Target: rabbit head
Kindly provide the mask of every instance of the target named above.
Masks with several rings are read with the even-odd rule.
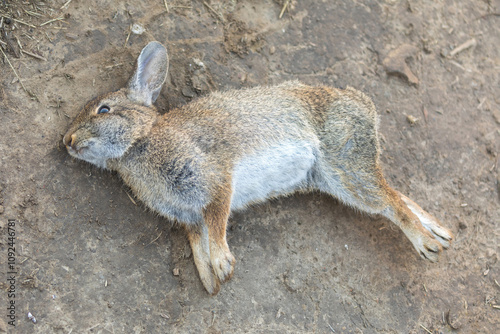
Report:
[[[148,134],[159,113],[153,105],[160,92],[168,71],[168,55],[164,46],[157,42],[150,42],[142,51],[138,58],[135,71],[126,87],[114,92],[102,95],[88,102],[72,123],[69,129],[63,138],[63,143],[66,147],[70,155],[106,169],[108,160],[120,158],[135,141]]]

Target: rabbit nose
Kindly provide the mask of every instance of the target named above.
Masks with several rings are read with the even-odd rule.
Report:
[[[65,146],[69,146],[73,148],[74,142],[76,138],[76,136],[75,134],[71,134],[67,133],[63,138],[63,143]]]

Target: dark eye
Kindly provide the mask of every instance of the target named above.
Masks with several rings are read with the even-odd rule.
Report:
[[[98,109],[97,114],[108,113],[110,110],[111,109],[107,106],[102,106]]]

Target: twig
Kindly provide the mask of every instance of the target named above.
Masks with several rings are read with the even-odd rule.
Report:
[[[425,327],[421,324],[419,324],[421,328],[422,328],[427,332],[430,334],[432,334],[432,332],[430,331]]]
[[[212,319],[211,326],[213,326],[216,316],[216,314],[213,310],[212,312],[213,316]]]
[[[28,15],[40,17],[43,15],[35,12],[34,12],[26,10],[24,10]]]
[[[279,16],[279,19],[281,19],[290,1],[291,0],[286,0],[286,2],[284,4]]]
[[[127,195],[132,202],[133,204],[137,206],[137,204],[134,200],[127,191],[126,193]]]
[[[152,241],[147,245],[146,246],[146,247],[150,245],[160,238],[160,236],[161,236],[163,231],[161,231],[159,235]]]
[[[6,43],[1,40],[0,39],[0,44],[5,45],[3,46],[7,46],[7,43]]]
[[[205,1],[203,1],[203,4],[215,14],[220,21],[224,23],[224,18],[216,11]]]
[[[89,328],[87,328],[87,332],[90,331],[91,331],[95,328],[103,324],[99,323]]]
[[[33,28],[37,28],[36,26],[32,25],[20,20],[12,18],[5,16],[4,16],[7,20],[7,18],[11,20],[19,23],[30,27]]]
[[[167,0],[164,0],[164,4],[166,9],[166,12],[169,13],[169,8],[167,2]]]
[[[52,41],[48,35],[46,31],[45,34],[46,36],[50,43],[51,42],[52,44]]]
[[[471,71],[467,69],[458,63],[452,60],[449,60],[449,64],[450,63],[455,66],[461,69],[466,72],[471,72]]]
[[[334,334],[335,332],[335,331],[329,323],[328,324],[328,325],[330,329]]]
[[[129,40],[130,36],[132,32],[132,26],[129,27],[129,32],[127,36],[126,40],[124,44],[124,48],[126,46]]]
[[[28,38],[32,40],[34,40],[34,38],[28,34],[27,33],[23,33],[22,36],[26,36]]]
[[[475,38],[472,38],[454,49],[449,53],[450,57],[452,57],[461,52],[471,47],[476,45],[477,43]]]
[[[18,38],[17,37],[16,35],[15,37],[16,41],[19,47],[20,51],[22,51],[22,46]]]
[[[18,51],[13,45],[10,40],[9,37],[4,29],[0,29],[0,31],[5,39],[5,40],[10,48],[14,54],[17,59],[18,57],[19,59],[20,55]]]
[[[68,6],[72,0],[68,0],[63,6],[61,6],[60,10],[61,10]]]
[[[25,54],[40,60],[47,61],[47,59],[43,57],[30,52],[26,51],[23,49],[20,51]]]
[[[64,17],[60,17],[53,19],[41,24],[40,27],[41,27],[48,24],[56,21],[60,21],[64,19]]]
[[[480,110],[485,102],[486,102],[487,98],[488,97],[484,97],[481,101],[480,99],[480,102],[478,106],[477,107],[478,110]]]
[[[26,92],[31,95],[26,88],[22,82],[21,78],[19,76],[15,70],[7,56],[3,51],[1,47],[0,50],[7,61],[12,70],[19,81],[22,87],[25,91]]]
[[[106,69],[111,69],[115,67],[121,66],[124,64],[120,63],[119,64],[109,65],[110,66],[105,66]]]
[[[492,12],[494,13],[488,13],[477,18],[478,19],[482,19],[492,16],[500,16],[500,13]]]

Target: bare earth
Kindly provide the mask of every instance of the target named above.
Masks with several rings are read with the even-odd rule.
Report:
[[[4,56],[0,54],[0,289],[0,332],[20,333],[500,333],[500,189],[499,183],[500,124],[500,0],[333,1],[291,0],[280,20],[279,15],[286,1],[257,0],[235,1],[168,0],[168,14],[163,0],[127,1],[107,0],[75,1],[26,1],[0,0],[0,16],[16,19],[2,25],[8,36],[0,35],[1,47],[29,92],[24,91]],[[361,215],[324,194],[299,195],[272,201],[231,216],[227,240],[237,261],[234,276],[215,297],[208,296],[199,280],[184,230],[147,210],[131,193],[118,176],[69,157],[60,141],[70,122],[89,98],[125,85],[139,51],[152,39],[166,44],[170,55],[170,75],[157,103],[162,113],[216,90],[272,84],[291,79],[340,87],[352,86],[369,94],[379,109],[383,169],[390,184],[439,218],[455,235],[456,239],[437,265],[422,261],[402,232],[385,219]],[[8,219],[16,220],[16,328],[8,325]],[[142,34],[128,33],[135,22],[147,30]],[[42,57],[47,61],[19,52],[19,44],[27,51]],[[37,318],[36,324],[27,318],[28,311]]]

